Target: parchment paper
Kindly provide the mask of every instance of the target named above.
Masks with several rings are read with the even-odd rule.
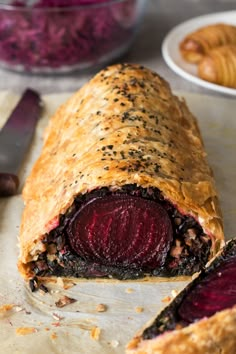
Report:
[[[74,284],[70,282],[66,284],[59,280],[57,284],[51,283],[45,284],[50,291],[46,293],[39,291],[32,293],[17,272],[16,264],[18,253],[17,238],[23,204],[20,195],[9,198],[0,199],[0,353],[10,354],[47,353],[87,353],[102,354],[124,353],[125,344],[135,333],[139,329],[163,307],[175,292],[181,290],[188,281],[182,280],[168,282],[148,281],[125,282],[113,281],[79,281]],[[235,164],[236,144],[236,104],[235,100],[222,98],[183,93],[179,93],[187,102],[190,108],[198,118],[210,163],[214,172],[220,196],[225,222],[225,233],[227,239],[234,237],[236,214],[236,168]],[[54,112],[58,105],[66,100],[71,94],[45,95],[44,100],[45,107],[43,117],[39,122],[32,145],[21,171],[21,186],[40,150],[42,142],[43,131],[48,122],[49,116]],[[0,127],[19,98],[9,92],[0,92]],[[54,303],[64,295],[78,300],[74,303],[59,309]],[[105,312],[98,312],[98,304],[105,304]]]

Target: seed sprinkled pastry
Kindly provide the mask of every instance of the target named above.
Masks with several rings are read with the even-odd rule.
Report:
[[[231,240],[205,270],[196,278],[153,320],[127,345],[127,354],[164,354],[168,353],[173,354],[206,354],[217,353],[234,354],[236,346],[236,338],[235,334],[236,318],[236,240]]]
[[[46,134],[42,151],[31,172],[24,187],[23,196],[25,204],[20,231],[20,247],[19,270],[25,278],[51,276],[87,277],[103,277],[123,279],[132,279],[147,276],[165,276],[188,275],[200,270],[203,266],[214,254],[223,240],[222,219],[216,190],[211,170],[206,160],[206,155],[196,120],[188,109],[184,101],[173,95],[167,82],[154,72],[138,65],[122,64],[109,67],[100,72],[62,105],[51,119]]]
[[[206,26],[199,29],[193,32],[186,36],[180,44],[180,51],[184,59],[192,63],[197,63],[212,49],[223,45],[232,44],[236,45],[236,26],[231,25],[227,24],[220,23]]]
[[[198,66],[198,73],[199,77],[205,80],[216,84],[225,86],[227,87],[236,88],[236,45],[227,45],[214,49],[207,54],[200,62]]]

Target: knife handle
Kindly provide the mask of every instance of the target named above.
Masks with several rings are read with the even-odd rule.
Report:
[[[4,173],[0,173],[0,197],[5,197],[15,195],[17,191],[19,184],[19,179],[16,175],[12,174]]]

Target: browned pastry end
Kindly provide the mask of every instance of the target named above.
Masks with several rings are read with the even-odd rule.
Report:
[[[26,278],[37,276],[101,277],[106,278],[131,279],[149,276],[166,276],[189,275],[201,269],[208,260],[213,256],[223,239],[222,218],[212,172],[206,160],[206,155],[196,120],[188,109],[184,101],[173,95],[167,82],[154,72],[138,65],[122,64],[105,68],[60,107],[50,121],[42,151],[27,180],[23,193],[25,204],[20,231],[20,250],[19,269]]]
[[[201,79],[220,85],[233,88],[236,88],[236,45],[227,45],[225,46],[219,47],[210,51],[207,56],[204,57],[200,62],[198,66],[198,74]]]
[[[236,26],[225,24],[219,23],[203,27],[193,32],[186,36],[180,44],[179,48],[182,56],[186,61],[193,63],[197,63],[212,49],[223,45],[232,44],[236,45]]]
[[[130,342],[127,346],[126,354],[204,354],[222,353],[227,354],[235,354],[236,344],[235,328],[236,326],[236,240],[231,240],[211,263],[184,289],[177,296],[156,318],[148,323]]]

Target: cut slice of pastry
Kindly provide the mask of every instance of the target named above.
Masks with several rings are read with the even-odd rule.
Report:
[[[222,220],[215,186],[211,170],[207,163],[202,141],[196,121],[184,102],[173,95],[167,82],[153,72],[138,65],[121,64],[112,66],[100,72],[57,111],[50,121],[41,155],[34,166],[24,188],[23,195],[25,204],[20,233],[20,251],[19,270],[27,278],[35,276],[110,277],[122,279],[131,279],[145,276],[191,274],[199,270],[215,253],[219,245],[223,241]]]
[[[224,248],[214,260],[188,286],[139,334],[127,345],[127,354],[164,354],[168,353],[172,354],[206,354],[217,353],[234,354],[236,346],[236,338],[235,334],[236,320],[236,239],[228,242]]]
[[[227,46],[222,46],[212,50],[201,60],[198,66],[198,76],[204,80],[217,84],[233,88],[236,88],[236,45],[225,45]]]
[[[186,36],[180,44],[180,51],[182,55],[185,60],[194,63],[198,63],[210,50],[219,46],[230,44],[236,45],[236,26],[225,24],[220,23],[206,26],[199,29],[193,32]]]

